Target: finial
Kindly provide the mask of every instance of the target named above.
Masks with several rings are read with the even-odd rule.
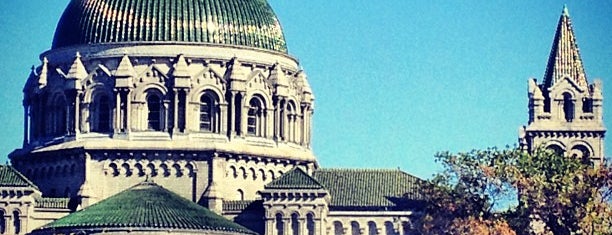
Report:
[[[80,52],[77,51],[75,57],[77,58],[81,58],[81,56]]]
[[[568,16],[569,18],[569,11],[567,7],[567,4],[564,4],[563,10],[563,14],[564,16]]]

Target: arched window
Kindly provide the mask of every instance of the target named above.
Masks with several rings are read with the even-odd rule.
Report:
[[[204,132],[216,132],[216,115],[217,111],[215,106],[216,98],[209,93],[206,93],[201,96],[200,101],[200,130]]]
[[[6,225],[5,212],[2,210],[0,210],[0,234],[5,234],[6,232]]]
[[[334,231],[334,235],[343,235],[344,233],[344,229],[342,223],[338,221],[336,221],[333,223]]]
[[[140,163],[136,163],[135,165],[136,173],[138,177],[142,177],[145,176],[145,172],[143,167]]]
[[[66,121],[67,121],[66,117],[67,107],[66,102],[63,96],[58,95],[53,101],[50,105],[50,116],[47,117],[47,123],[49,123],[47,130],[49,134],[53,136],[57,136],[62,135],[66,133]]]
[[[410,234],[414,234],[415,232],[415,231],[411,223],[409,222],[402,222],[402,226],[403,234],[410,235]]]
[[[589,150],[586,146],[582,145],[577,145],[571,148],[571,156],[578,159],[585,160],[590,160],[591,155]]]
[[[354,235],[359,235],[361,234],[360,230],[360,226],[358,222],[354,221],[352,221],[351,224],[351,234]]]
[[[276,234],[279,235],[284,235],[284,225],[283,218],[282,214],[278,213],[275,217],[275,222]]]
[[[372,221],[368,222],[368,235],[377,235],[378,232],[377,229],[376,223]]]
[[[287,106],[286,119],[286,140],[292,142],[296,141],[296,110],[295,106],[293,102],[289,102]]]
[[[386,223],[385,221],[385,229],[386,235],[397,235],[398,233],[396,231],[392,222],[387,221]]]
[[[291,235],[300,235],[299,226],[300,228],[298,217],[299,217],[297,213],[293,213],[291,216]]]
[[[107,95],[102,94],[95,97],[94,101],[92,105],[92,110],[90,111],[91,115],[92,122],[92,132],[101,132],[103,133],[111,131],[111,106],[110,101]]]
[[[157,176],[157,170],[155,166],[151,163],[150,163],[148,164],[147,165],[147,169],[146,169],[148,174],[150,177],[154,177]]]
[[[253,97],[249,103],[249,108],[247,118],[247,133],[250,135],[263,136],[264,130],[263,132],[264,124],[264,107],[263,103],[261,99],[257,97]]]
[[[559,155],[563,155],[564,153],[564,149],[560,146],[556,144],[551,144],[547,146],[546,149],[552,151],[556,154]]]
[[[565,120],[568,122],[572,122],[574,118],[574,109],[575,111],[574,105],[571,94],[567,93],[564,93],[563,96],[563,108]]]
[[[146,127],[150,130],[156,131],[160,131],[163,129],[162,124],[163,124],[162,120],[163,110],[163,106],[161,98],[156,94],[149,94],[147,97],[147,103],[148,113],[147,120],[148,126]]]
[[[21,222],[20,213],[18,211],[14,211],[13,214],[13,220],[14,230],[15,234],[19,234],[21,231]]]
[[[593,99],[591,98],[584,98],[583,101],[583,108],[582,106],[583,112],[588,113],[592,113],[593,111]]]
[[[306,217],[306,223],[307,235],[315,235],[315,223],[314,216],[312,213],[308,213]]]

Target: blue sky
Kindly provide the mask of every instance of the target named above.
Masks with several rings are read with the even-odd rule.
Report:
[[[421,177],[429,177],[439,168],[432,158],[437,151],[466,151],[476,148],[516,144],[518,127],[527,122],[527,79],[543,77],[557,22],[564,4],[568,5],[589,81],[602,77],[604,88],[605,121],[608,127],[612,126],[607,114],[612,111],[612,50],[612,1],[423,1],[383,0],[378,2],[359,0],[317,0],[303,1],[269,0],[283,26],[290,54],[298,58],[308,75],[316,97],[313,145],[314,151],[323,167],[398,168]],[[4,112],[0,112],[1,132],[0,161],[5,161],[6,155],[22,144],[22,88],[33,64],[39,65],[38,55],[50,47],[56,24],[68,0],[30,0],[26,1],[0,1],[0,48],[3,58],[0,68],[0,85],[4,90],[1,95]],[[612,139],[608,137],[606,155],[611,156]]]

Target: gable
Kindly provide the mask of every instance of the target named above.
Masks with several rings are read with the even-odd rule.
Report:
[[[266,189],[323,189],[323,186],[315,179],[310,176],[300,168],[296,167],[291,170],[272,182],[265,186]]]

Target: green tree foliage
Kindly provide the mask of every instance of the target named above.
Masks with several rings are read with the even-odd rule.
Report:
[[[487,149],[455,154],[444,152],[436,154],[436,160],[442,164],[445,170],[421,186],[428,200],[426,213],[420,224],[422,233],[427,234],[551,234],[559,235],[572,234],[612,234],[612,206],[610,202],[612,195],[612,171],[610,165],[604,163],[593,165],[590,159],[579,159],[560,155],[553,152],[537,149],[531,154],[521,150],[511,149]],[[512,204],[508,201],[519,201]]]

